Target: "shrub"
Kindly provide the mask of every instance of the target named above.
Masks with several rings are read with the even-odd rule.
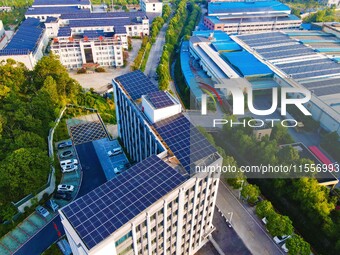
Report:
[[[102,67],[97,67],[95,70],[95,72],[106,72],[106,70]]]
[[[77,72],[78,74],[82,74],[86,73],[86,68],[80,68],[82,69],[78,69]]]

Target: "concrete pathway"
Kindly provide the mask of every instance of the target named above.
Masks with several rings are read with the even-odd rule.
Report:
[[[230,188],[225,185],[221,180],[220,185],[218,192],[216,205],[219,209],[224,215],[229,215],[227,214],[233,212],[232,225],[238,235],[243,241],[247,248],[255,255],[278,255],[285,254],[273,241],[271,236],[267,233],[260,221],[253,211],[247,209],[238,199],[236,195],[232,192]]]

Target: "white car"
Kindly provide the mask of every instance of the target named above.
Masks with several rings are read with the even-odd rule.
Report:
[[[76,165],[78,164],[78,160],[76,159],[67,159],[69,160],[64,160],[60,162],[60,166],[63,168],[68,165],[72,165],[72,164]]]
[[[287,253],[288,253],[289,250],[288,249],[286,246],[286,243],[284,243],[281,247],[284,252]]]
[[[266,226],[268,222],[268,221],[266,217],[264,217],[263,219],[262,217],[262,221]]]
[[[45,218],[48,216],[49,216],[49,212],[43,207],[39,205],[39,206],[36,207],[36,212],[38,213]]]
[[[119,148],[115,148],[111,151],[108,151],[108,155],[109,157],[121,154],[122,152],[123,154],[122,148],[118,147]]]
[[[71,164],[73,165],[66,165],[64,168],[63,166],[61,170],[64,174],[66,172],[70,172],[74,171],[78,169],[78,166],[76,165]]]
[[[290,235],[285,235],[281,236],[275,236],[273,239],[276,244],[278,244],[285,241],[291,237]]]
[[[62,184],[58,185],[57,189],[58,191],[71,192],[74,190],[74,186],[72,185],[71,185]]]

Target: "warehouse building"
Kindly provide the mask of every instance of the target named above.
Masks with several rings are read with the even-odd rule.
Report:
[[[296,40],[289,37],[289,35],[279,32],[273,32],[253,35],[245,35],[233,36],[234,40],[250,53],[273,70],[275,74],[274,78],[280,86],[286,86],[300,88],[306,88],[312,92],[312,99],[306,106],[315,120],[319,121],[322,128],[330,132],[336,132],[340,135],[340,65],[335,61],[318,52]],[[291,96],[299,97],[300,95],[296,94]]]
[[[204,25],[211,30],[221,30],[230,34],[240,34],[264,32],[280,30],[292,30],[299,29],[301,22],[299,18],[291,14],[291,11],[289,7],[277,1],[258,1],[252,2],[245,1],[241,2],[212,2],[208,4],[208,15],[204,17]]]
[[[65,231],[74,255],[85,254],[194,254],[206,243],[214,228],[212,221],[217,194],[219,173],[215,172],[206,173],[194,171],[196,166],[218,166],[222,165],[222,159],[216,151],[203,136],[180,111],[180,105],[169,93],[158,91],[156,86],[140,71],[136,71],[119,77],[113,81],[118,124],[121,138],[129,154],[133,155],[137,163],[131,168],[115,178],[63,208],[59,211]]]
[[[41,59],[48,43],[48,38],[46,35],[45,30],[41,25],[40,20],[33,18],[29,18],[22,22],[19,28],[13,36],[9,43],[0,51],[0,61],[4,60],[5,61],[10,58],[23,63],[28,69],[32,70],[37,62]]]

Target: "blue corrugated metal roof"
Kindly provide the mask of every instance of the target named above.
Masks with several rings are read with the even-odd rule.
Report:
[[[39,42],[39,40],[44,30],[41,26],[39,19],[32,18],[28,18],[21,24],[17,32],[16,32],[11,40],[5,48],[5,49],[0,52],[1,55],[25,55],[30,51],[34,52],[35,49]]]
[[[239,51],[243,49],[236,43],[234,42],[223,42],[221,43],[212,43],[213,48],[217,51]]]
[[[277,1],[259,1],[257,2],[212,2],[208,4],[208,15],[212,14],[231,13],[257,12],[269,12],[290,11],[290,8],[288,6],[281,3]]]
[[[222,53],[222,56],[234,67],[245,77],[254,76],[263,76],[272,75],[273,73],[267,66],[258,60],[251,54],[245,51],[241,51],[239,52]]]
[[[212,36],[214,38],[210,41],[215,42],[221,42],[232,41],[230,37],[224,32],[219,30],[206,30],[204,31],[193,31],[193,36],[198,36],[205,37],[207,38]]]

